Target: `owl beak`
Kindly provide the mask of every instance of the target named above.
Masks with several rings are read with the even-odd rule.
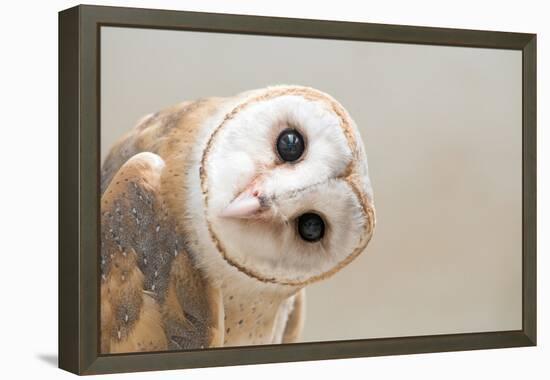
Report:
[[[230,218],[249,218],[255,215],[263,208],[261,203],[263,203],[258,191],[250,189],[247,189],[237,196],[220,214],[221,217]]]

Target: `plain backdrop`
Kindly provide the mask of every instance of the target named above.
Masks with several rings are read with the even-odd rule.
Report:
[[[57,11],[77,3],[69,1],[31,2],[22,1],[3,4],[0,23],[3,48],[0,74],[2,97],[2,189],[2,284],[4,288],[1,317],[2,335],[2,378],[66,378],[73,376],[56,369],[57,344]],[[550,142],[547,130],[550,78],[545,68],[550,67],[548,11],[543,2],[531,1],[516,2],[493,1],[414,1],[360,2],[347,0],[321,2],[289,1],[137,1],[91,2],[97,4],[120,5],[325,19],[531,32],[538,32],[539,103],[538,169],[539,217],[538,231],[539,347],[527,348],[445,353],[298,363],[288,363],[107,376],[106,378],[180,378],[201,379],[226,377],[243,379],[320,378],[348,377],[353,378],[473,379],[484,378],[547,378],[550,369],[548,364],[550,336],[547,326],[548,314],[549,265],[548,254],[550,248],[548,216],[550,212]]]
[[[319,341],[491,331],[520,330],[522,325],[521,302],[521,51],[385,43],[106,27],[101,29],[101,156],[143,116],[185,100],[213,96],[229,96],[244,91],[274,84],[289,83],[311,86],[327,92],[339,100],[355,119],[366,148],[375,195],[377,222],[375,234],[367,250],[352,263],[330,279],[307,287],[305,328],[300,341]]]

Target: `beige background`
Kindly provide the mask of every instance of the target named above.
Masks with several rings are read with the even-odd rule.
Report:
[[[331,340],[521,329],[521,53],[517,51],[272,37],[113,28],[102,28],[101,95],[102,153],[143,115],[183,100],[207,96],[228,96],[244,90],[280,83],[309,85],[330,93],[346,107],[358,124],[366,145],[374,189],[378,220],[375,236],[364,254],[333,278],[308,288],[307,319],[303,340]]]

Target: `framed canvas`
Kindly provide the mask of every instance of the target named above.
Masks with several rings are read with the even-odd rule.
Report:
[[[91,374],[528,346],[536,345],[536,38],[534,34],[93,6],[78,6],[59,13],[59,366],[76,374]]]

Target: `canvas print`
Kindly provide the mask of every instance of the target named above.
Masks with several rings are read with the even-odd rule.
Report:
[[[146,352],[389,337],[514,330],[521,327],[521,51],[447,47],[113,27],[101,27],[101,158],[100,353]]]

